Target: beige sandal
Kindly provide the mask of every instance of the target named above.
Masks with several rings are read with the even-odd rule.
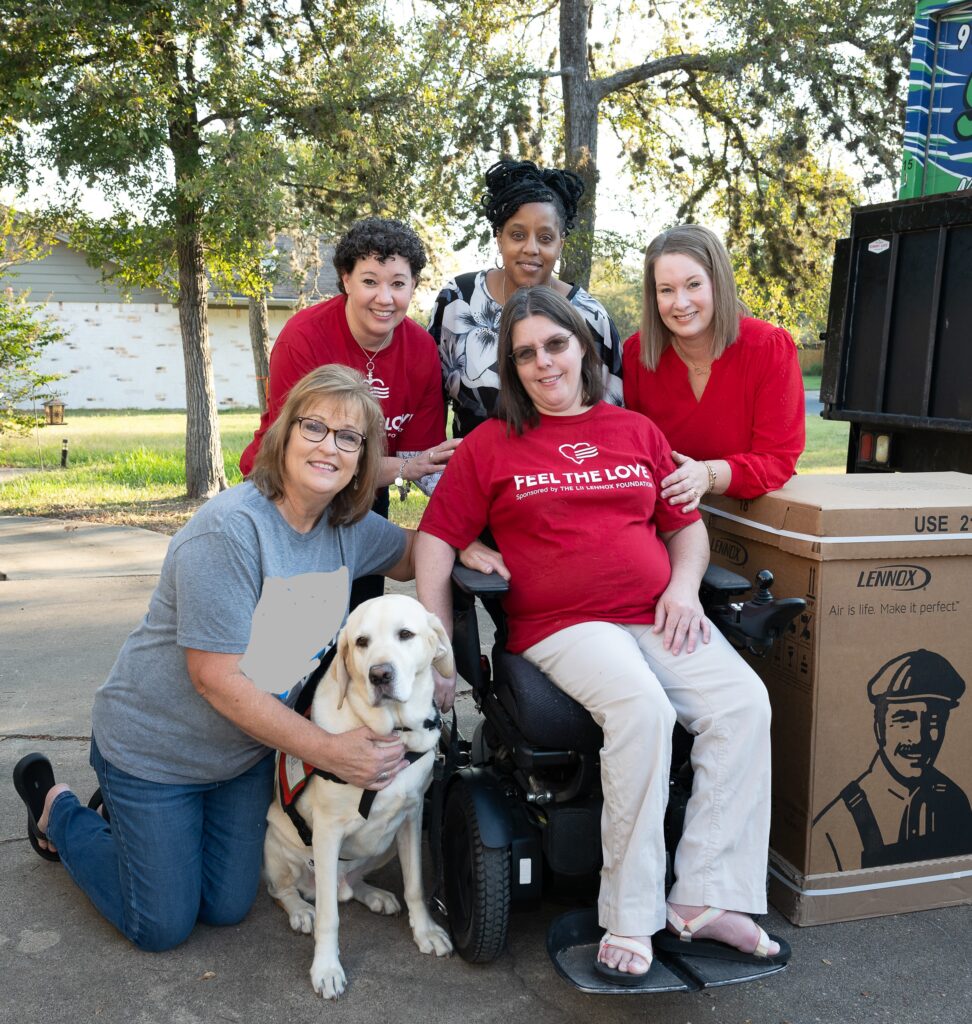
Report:
[[[645,978],[650,971],[653,960],[652,947],[632,938],[618,935],[607,930],[601,939],[599,945],[595,968],[597,972],[615,983],[628,986],[637,984]],[[602,951],[608,946],[623,950],[642,958],[648,965],[644,971],[621,971],[606,964],[600,959]]]
[[[782,939],[769,935],[757,924],[758,934],[757,942],[754,951],[746,952],[725,942],[712,939],[699,939],[694,936],[698,931],[722,917],[727,911],[712,907],[708,907],[688,922],[668,905],[666,914],[671,929],[657,933],[652,939],[657,948],[673,953],[690,954],[712,958],[766,964],[786,964],[792,955],[789,945]],[[772,955],[769,951],[771,941],[779,944],[779,951]],[[691,943],[690,950],[679,943]]]

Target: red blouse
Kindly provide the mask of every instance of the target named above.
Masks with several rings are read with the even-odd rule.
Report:
[[[788,331],[758,319],[743,317],[738,337],[714,363],[702,397],[697,400],[692,392],[688,369],[671,346],[664,348],[657,371],[649,371],[640,360],[640,332],[627,339],[623,352],[624,405],[649,417],[659,426],[674,450],[695,459],[723,459],[731,466],[732,476],[726,495],[737,498],[754,498],[781,486],[794,474],[796,463],[805,446],[805,396],[796,347]]]

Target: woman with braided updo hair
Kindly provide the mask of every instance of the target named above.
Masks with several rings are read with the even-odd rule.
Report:
[[[589,326],[604,368],[605,400],[622,405],[620,340],[617,329],[602,305],[581,287],[553,277],[566,237],[574,223],[584,184],[574,172],[553,168],[541,168],[531,161],[502,160],[486,172],[486,193],[479,202],[497,241],[498,253],[495,268],[457,275],[439,293],[429,330],[438,344],[446,391],[454,410],[453,435],[460,438],[495,412],[499,386],[497,356],[499,319],[505,302],[520,288],[546,284],[573,304]]]

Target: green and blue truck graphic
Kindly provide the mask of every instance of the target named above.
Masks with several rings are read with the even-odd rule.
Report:
[[[904,154],[899,195],[901,199],[972,188],[972,2],[968,0],[945,2],[941,0],[919,0],[916,12],[905,126]]]

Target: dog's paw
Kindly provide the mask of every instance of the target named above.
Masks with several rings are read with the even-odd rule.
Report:
[[[318,963],[316,958],[311,967],[310,974],[313,987],[316,993],[326,999],[336,999],[344,992],[346,985],[346,975],[339,961],[328,963],[324,962]]]
[[[389,892],[374,888],[365,898],[364,902],[373,913],[387,915],[394,915],[401,912],[401,904],[395,895]]]
[[[358,882],[354,887],[353,894],[355,899],[365,905],[368,909],[377,914],[394,915],[401,912],[401,905],[398,899],[393,893],[368,884],[363,882]]]
[[[293,910],[289,916],[289,922],[292,929],[297,933],[310,934],[314,931],[315,909],[309,904],[302,908]]]
[[[413,937],[420,951],[425,954],[434,954],[441,957],[451,953],[453,948],[450,938],[446,931],[431,920],[425,927],[413,929]]]

